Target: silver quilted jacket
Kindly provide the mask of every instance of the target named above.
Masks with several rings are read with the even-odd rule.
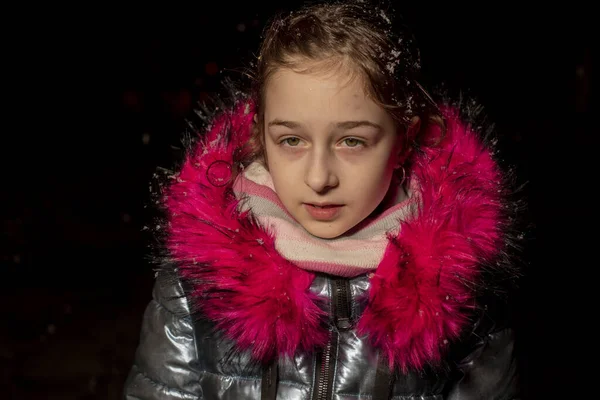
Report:
[[[378,364],[378,355],[353,329],[352,322],[358,320],[363,308],[357,300],[369,287],[369,279],[363,276],[348,280],[337,280],[331,277],[317,276],[310,290],[332,299],[332,304],[336,304],[336,312],[330,312],[330,343],[322,353],[311,355],[298,355],[293,360],[280,359],[276,365],[265,368],[250,363],[247,355],[231,352],[232,346],[211,329],[210,321],[193,319],[181,282],[174,286],[162,271],[157,277],[152,300],[147,307],[143,319],[141,335],[134,362],[124,388],[124,399],[165,400],[193,399],[218,400],[270,399],[285,400],[317,400],[324,399],[347,400],[387,399],[402,400],[473,400],[518,399],[517,368],[513,349],[514,339],[512,330],[486,316],[479,318],[471,334],[464,339],[464,348],[456,350],[456,358],[446,373],[424,371],[419,374],[391,374]],[[345,305],[334,299],[341,298]]]
[[[289,265],[264,229],[237,211],[231,172],[251,131],[253,110],[244,100],[209,128],[197,149],[190,151],[179,175],[170,184],[166,199],[169,255],[167,264],[177,266],[177,276],[173,268],[160,268],[152,300],[145,313],[135,361],[125,385],[124,399],[288,400],[472,400],[517,399],[517,365],[513,349],[514,335],[505,319],[501,301],[484,298],[495,294],[488,273],[513,276],[506,255],[511,248],[511,213],[517,209],[508,199],[490,150],[454,109],[445,111],[448,130],[435,150],[415,154],[409,175],[417,184],[415,196],[422,203],[407,229],[390,239],[386,262],[379,264],[372,279],[365,275],[350,279],[310,273]],[[406,373],[388,368],[386,347],[372,344],[385,342],[402,350],[400,363],[424,354],[420,363]],[[253,360],[272,360],[271,354],[255,355],[271,344],[275,353],[297,352],[292,359],[282,357],[264,366]],[[439,359],[429,354],[444,346],[444,369],[420,368]],[[325,308],[323,322],[318,312],[318,327],[309,325],[316,312],[303,313],[309,305]],[[282,313],[276,306],[290,309],[292,318],[280,322],[284,329],[271,329]],[[460,339],[444,339],[460,319]],[[410,307],[394,306],[398,296],[410,296]],[[424,329],[411,325],[422,313],[427,316]],[[308,284],[316,299],[330,300],[322,305],[307,297]],[[299,347],[298,333],[312,346]],[[323,341],[310,342],[316,332],[322,334]],[[318,352],[300,352],[300,348],[318,348]],[[253,346],[254,358],[242,350]],[[285,278],[275,279],[273,274],[286,272]],[[432,350],[432,340],[443,340]],[[470,299],[463,314],[463,299]],[[233,340],[228,342],[222,332],[227,332]],[[293,302],[286,294],[295,290]],[[206,319],[191,310],[203,311]],[[463,329],[462,320],[472,323]],[[427,133],[437,136],[435,128]]]

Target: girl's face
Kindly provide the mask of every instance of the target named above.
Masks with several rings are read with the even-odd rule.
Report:
[[[335,238],[350,230],[373,212],[388,192],[399,150],[399,142],[393,119],[386,111],[365,95],[361,79],[348,80],[349,74],[301,74],[282,68],[272,76],[265,91],[264,134],[265,149],[269,168],[277,194],[289,213],[312,235],[323,238]]]

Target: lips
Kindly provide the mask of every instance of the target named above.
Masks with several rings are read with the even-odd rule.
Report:
[[[336,218],[339,214],[343,206],[342,204],[324,203],[304,203],[304,207],[314,220],[325,221],[330,221]]]

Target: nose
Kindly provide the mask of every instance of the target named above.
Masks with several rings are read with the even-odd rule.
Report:
[[[337,174],[333,165],[334,163],[328,154],[316,154],[309,159],[309,163],[306,170],[305,182],[311,189],[317,193],[323,193],[339,185],[339,179]]]

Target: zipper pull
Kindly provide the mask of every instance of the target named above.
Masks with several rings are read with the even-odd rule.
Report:
[[[352,326],[350,320],[350,318],[341,317],[337,319],[336,324],[337,328],[341,331],[349,330]]]

